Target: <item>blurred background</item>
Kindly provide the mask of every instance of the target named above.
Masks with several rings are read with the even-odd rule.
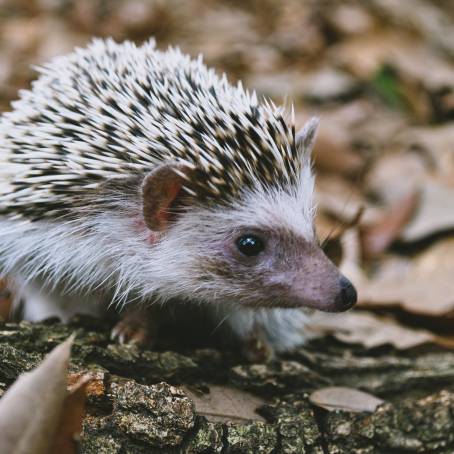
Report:
[[[328,333],[345,342],[359,343],[370,349],[389,343],[402,350],[426,343],[454,346],[454,2],[450,0],[356,0],[347,1],[323,0],[229,0],[0,0],[0,110],[8,110],[20,89],[27,88],[36,76],[32,67],[89,42],[92,37],[111,36],[118,40],[130,39],[139,43],[154,36],[159,47],[177,46],[194,57],[202,53],[206,63],[227,74],[232,82],[242,79],[246,86],[279,103],[294,103],[298,127],[311,115],[321,116],[321,127],[315,152],[315,167],[317,172],[318,234],[327,251],[359,288],[360,304],[358,309],[348,314],[318,316],[313,335]]]

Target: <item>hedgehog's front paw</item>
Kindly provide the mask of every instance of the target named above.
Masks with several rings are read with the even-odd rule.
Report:
[[[157,335],[156,325],[150,316],[150,312],[145,309],[134,308],[126,311],[121,318],[113,328],[111,332],[111,339],[117,341],[121,344],[133,344],[150,347],[156,343]]]
[[[243,341],[241,347],[241,352],[243,356],[248,362],[253,363],[265,363],[271,361],[275,356],[273,347],[272,346],[259,331],[254,331],[254,333]]]

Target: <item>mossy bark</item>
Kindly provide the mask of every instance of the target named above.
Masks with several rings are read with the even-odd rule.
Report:
[[[452,453],[454,449],[454,352],[425,348],[403,352],[394,351],[391,347],[373,351],[341,344],[331,339],[319,340],[265,365],[248,365],[232,353],[208,349],[169,351],[153,351],[114,344],[109,339],[109,326],[96,320],[81,318],[68,325],[51,322],[38,324],[22,323],[0,323],[0,393],[4,391],[19,374],[36,366],[47,352],[75,331],[76,335],[70,369],[71,374],[92,373],[94,379],[88,390],[88,405],[80,447],[81,453],[255,453],[305,453],[316,454],[339,453]],[[328,412],[311,404],[308,398],[309,392],[328,385],[347,386],[371,392],[386,401],[373,413]],[[244,400],[252,392],[260,401],[257,417],[247,420],[218,408],[215,415],[199,411],[191,390],[202,395],[210,392],[210,386],[217,389],[234,387],[244,391]]]

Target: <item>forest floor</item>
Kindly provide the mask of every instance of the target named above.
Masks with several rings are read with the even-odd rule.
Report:
[[[358,288],[360,302],[355,310],[333,316],[318,314],[311,325],[315,338],[307,345],[266,365],[247,365],[232,353],[209,350],[155,352],[109,342],[109,325],[86,318],[70,326],[55,324],[0,324],[0,387],[5,390],[22,372],[36,366],[49,350],[76,331],[70,370],[74,376],[91,369],[99,386],[88,386],[88,406],[81,440],[82,452],[176,452],[183,446],[186,452],[361,453],[454,453],[454,139],[454,8],[452,0],[363,0],[334,1],[220,0],[4,0],[0,2],[0,110],[9,110],[20,89],[28,88],[37,75],[30,65],[39,65],[97,37],[113,36],[118,42],[128,38],[138,43],[155,36],[159,48],[176,45],[191,55],[203,54],[206,63],[277,103],[294,104],[297,128],[314,114],[322,118],[314,156],[314,167],[317,174],[317,231],[326,251]],[[9,297],[0,291],[0,318],[8,319]]]
[[[78,451],[85,454],[118,453],[144,454],[157,453],[309,453],[314,454],[359,453],[453,453],[454,446],[454,352],[439,348],[417,348],[403,352],[391,347],[372,349],[345,344],[329,337],[311,342],[306,346],[266,364],[248,364],[232,353],[207,348],[177,351],[151,351],[131,345],[119,345],[110,341],[110,326],[97,320],[84,317],[65,325],[50,321],[42,324],[0,323],[0,393],[14,381],[19,374],[37,366],[51,349],[76,332],[69,369],[69,382],[73,383],[88,373],[91,377],[86,392],[85,416]],[[50,412],[49,404],[43,391],[38,406],[19,399],[20,412]],[[55,367],[48,371],[50,383],[54,379]],[[35,452],[30,445],[29,453]],[[33,392],[33,383],[28,390]]]

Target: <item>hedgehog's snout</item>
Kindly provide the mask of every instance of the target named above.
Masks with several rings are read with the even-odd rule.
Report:
[[[281,274],[279,279],[288,285],[290,305],[299,306],[304,306],[327,312],[341,312],[346,311],[353,307],[357,300],[357,292],[353,285],[338,269],[318,246],[308,243],[301,243],[299,255],[296,250],[291,260],[287,262],[287,271]]]
[[[340,280],[340,292],[336,300],[336,304],[339,312],[347,311],[355,305],[357,301],[357,291],[353,285],[346,277],[342,276]]]

